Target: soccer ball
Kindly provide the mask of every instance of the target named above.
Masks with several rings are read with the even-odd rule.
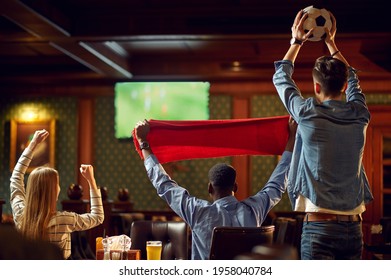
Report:
[[[326,37],[325,27],[326,27],[331,30],[332,24],[330,14],[326,9],[322,8],[320,9],[313,6],[307,6],[303,11],[308,14],[308,16],[303,25],[304,31],[307,32],[311,29],[314,28],[312,35],[310,36],[308,40],[311,41],[319,41],[325,39]]]

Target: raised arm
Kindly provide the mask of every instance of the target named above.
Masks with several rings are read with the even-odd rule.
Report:
[[[34,151],[34,150],[40,143],[44,142],[49,135],[49,132],[44,129],[40,130],[35,131],[35,132],[32,139],[29,144],[28,147],[30,150]]]
[[[347,101],[351,101],[356,103],[361,104],[367,107],[366,103],[366,99],[364,94],[359,84],[359,80],[357,75],[357,71],[352,67],[351,67],[346,59],[336,45],[335,41],[336,31],[337,30],[336,25],[336,20],[333,14],[330,11],[330,15],[332,20],[332,27],[330,30],[326,29],[327,35],[325,39],[325,43],[332,57],[341,61],[347,66],[349,71],[347,83],[347,87],[345,91]],[[369,113],[367,109],[362,112],[366,115],[365,117],[369,120]]]
[[[284,154],[283,153],[281,158],[266,184],[259,192],[245,200],[245,203],[249,205],[253,205],[255,213],[263,221],[269,211],[281,200],[282,196],[285,191],[287,187],[285,183],[285,180],[288,172],[292,157],[292,153],[295,142],[297,128],[297,124],[291,116],[288,123],[289,135]]]
[[[304,13],[304,15],[302,10],[297,13],[294,22],[291,28],[292,34],[291,44],[288,50],[283,59],[284,60],[288,60],[294,63],[302,45],[305,41],[307,41],[313,32],[313,29],[312,29],[306,33],[304,30],[303,26],[304,22],[308,16],[308,14]]]
[[[143,154],[144,159],[145,159],[150,155],[152,154],[152,150],[147,141],[147,136],[150,130],[150,126],[147,120],[143,120],[145,121],[138,121],[135,127],[135,133],[137,140],[138,141]]]
[[[82,164],[79,169],[81,174],[87,181],[89,185],[90,191],[90,213],[80,214],[82,215],[76,215],[75,227],[72,229],[78,231],[83,230],[87,230],[95,227],[103,223],[104,219],[104,211],[102,199],[100,190],[97,186],[96,181],[94,175],[94,169],[92,165],[88,164]]]
[[[83,163],[80,167],[80,172],[82,175],[87,181],[89,185],[89,187],[96,190],[97,188],[97,186],[94,175],[94,170],[92,165],[84,164]]]
[[[325,42],[327,47],[332,57],[340,60],[346,64],[348,66],[350,65],[337,47],[335,41],[335,37],[337,29],[336,26],[336,19],[333,14],[329,11],[332,22],[332,26],[330,31],[326,27],[326,31],[327,37],[326,35]]]
[[[44,142],[49,135],[49,134],[45,129],[35,131],[34,135],[27,148],[23,152],[18,161],[12,173],[10,180],[10,202],[13,214],[15,224],[19,227],[20,219],[24,209],[25,201],[25,193],[24,176],[26,171],[30,164],[33,157],[33,153],[36,148],[43,142]]]

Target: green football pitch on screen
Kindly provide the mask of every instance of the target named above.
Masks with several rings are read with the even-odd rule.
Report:
[[[205,120],[209,119],[209,90],[210,84],[207,82],[124,82],[115,84],[115,138],[131,138],[131,132],[137,121],[146,119],[167,120]]]

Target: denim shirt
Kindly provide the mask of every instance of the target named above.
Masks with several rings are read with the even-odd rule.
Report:
[[[192,259],[197,260],[209,259],[212,232],[214,227],[221,226],[238,226],[259,227],[265,219],[268,213],[281,199],[282,195],[286,189],[284,182],[289,166],[292,153],[285,150],[278,164],[264,188],[254,195],[242,201],[238,201],[234,196],[228,196],[217,200],[213,202],[191,196],[188,191],[173,181],[165,171],[154,155],[151,155],[145,159],[144,164],[149,178],[151,182],[156,189],[159,196],[166,201],[173,211],[183,219],[190,226],[192,233]]]
[[[365,97],[361,90],[355,69],[349,66],[348,85],[346,92],[346,101],[329,100],[319,104],[315,98],[304,98],[292,78],[293,70],[293,65],[291,61],[284,60],[275,62],[275,73],[273,77],[273,82],[282,101],[287,110],[298,124],[295,146],[293,153],[291,166],[288,176],[288,194],[294,210],[296,199],[300,193],[318,207],[335,210],[346,211],[353,209],[363,202],[368,203],[373,199],[362,162],[366,135],[366,130],[370,120],[370,114],[366,105]]]

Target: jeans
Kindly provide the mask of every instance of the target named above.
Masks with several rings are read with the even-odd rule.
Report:
[[[308,222],[304,221],[301,242],[301,259],[306,260],[316,259],[321,260],[353,260],[362,258],[363,244],[362,226],[360,222],[340,222],[336,221],[316,222]]]

